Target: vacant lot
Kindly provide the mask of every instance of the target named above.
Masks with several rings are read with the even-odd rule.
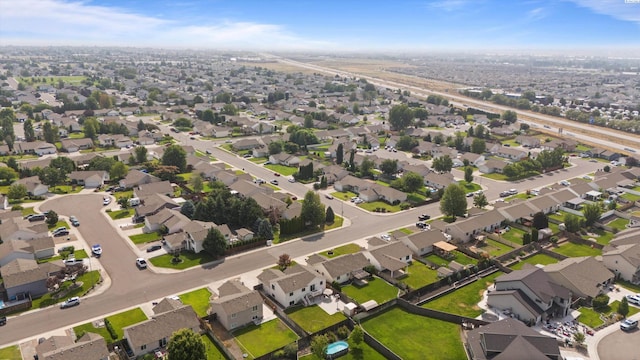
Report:
[[[389,348],[403,359],[438,360],[457,360],[465,358],[465,352],[459,334],[459,325],[421,316],[413,315],[401,309],[396,307],[374,317],[366,319],[362,324],[363,328],[372,336]]]
[[[280,319],[276,319],[257,326],[253,325],[239,330],[233,333],[237,341],[247,352],[253,358],[258,357],[282,347],[296,340],[297,338],[296,334],[283,323]]]
[[[338,323],[346,318],[343,314],[339,312],[332,315],[327,314],[323,309],[316,305],[297,309],[287,313],[289,317],[307,332],[312,334]]]

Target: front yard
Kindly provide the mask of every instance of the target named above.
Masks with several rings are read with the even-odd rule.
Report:
[[[108,214],[111,219],[116,220],[132,217],[135,213],[136,212],[132,209],[121,209],[123,210],[109,211],[105,212]]]
[[[569,257],[597,256],[601,255],[602,251],[594,247],[567,242],[554,249],[553,251],[559,254]]]
[[[258,357],[285,346],[288,344],[297,340],[297,335],[290,329],[279,319],[275,319],[259,325],[252,325],[233,332],[236,340],[241,347],[246,350],[250,358]]]
[[[340,312],[338,312],[332,315],[327,314],[324,310],[317,305],[316,305],[295,309],[291,312],[287,311],[288,316],[308,333],[312,334],[338,323],[347,318]]]
[[[79,339],[84,333],[89,332],[95,333],[101,335],[107,342],[109,344],[119,339],[123,339],[124,333],[123,328],[147,320],[147,317],[140,308],[135,308],[127,311],[107,317],[113,328],[118,335],[117,339],[113,339],[105,326],[103,326],[96,328],[92,322],[86,323],[73,328],[75,334]]]
[[[379,305],[397,297],[399,291],[395,286],[391,285],[382,279],[375,277],[368,281],[368,284],[362,287],[359,287],[352,284],[343,287],[341,291],[359,304],[363,303],[370,300],[375,300]]]
[[[399,205],[392,205],[382,201],[374,201],[372,202],[365,202],[358,205],[358,207],[359,207],[368,211],[373,212],[377,210],[378,209],[385,209],[382,211],[390,213],[402,211]]]
[[[211,296],[211,291],[207,288],[204,288],[196,290],[183,294],[179,295],[181,302],[186,305],[191,305],[194,310],[199,317],[204,317],[207,315],[207,311],[209,307],[209,300]]]
[[[264,167],[269,169],[284,176],[290,176],[299,171],[297,167],[292,167],[276,164],[266,164],[268,165],[264,165]]]
[[[429,302],[422,305],[422,307],[474,318],[485,312],[477,306],[482,298],[484,291],[494,283],[495,278],[503,274],[499,271],[490,275]]]
[[[158,232],[153,232],[151,233],[146,233],[134,235],[129,236],[130,240],[135,244],[142,244],[146,243],[160,240],[162,237]]]
[[[592,308],[580,307],[578,310],[581,314],[579,318],[580,322],[592,328],[595,328],[605,323],[600,317],[602,315],[609,316],[614,313],[616,313],[620,304],[619,300],[614,301],[606,307],[597,311]],[[629,306],[629,312],[627,318],[639,312],[640,312],[638,308],[633,306]]]
[[[71,297],[84,295],[99,281],[100,277],[99,271],[96,270],[87,272],[82,275],[77,277],[76,283],[82,285],[69,291],[63,296],[59,298],[54,298],[53,293],[48,293],[39,298],[33,300],[32,305],[32,309],[44,308],[63,301]],[[56,294],[65,292],[68,288],[72,286],[72,281],[67,281],[60,285],[60,289]]]
[[[181,262],[177,263],[172,263],[173,255],[170,254],[166,254],[154,257],[148,260],[155,266],[174,269],[181,270],[196,266],[206,264],[217,259],[207,253],[203,252],[196,254],[189,251],[185,251],[180,253]]]
[[[467,358],[459,335],[459,325],[421,316],[410,314],[400,308],[396,307],[365,320],[362,324],[363,328],[372,336],[382,343],[403,359],[410,360],[414,359],[425,360],[455,360]]]
[[[0,359],[10,359],[8,360],[17,359],[22,359],[21,352],[18,345],[13,345],[15,346],[11,346],[0,349]]]
[[[356,253],[362,250],[363,250],[359,245],[351,243],[352,244],[348,244],[338,247],[337,248],[320,253],[320,255],[324,256],[328,258],[331,258],[343,255],[348,254]]]

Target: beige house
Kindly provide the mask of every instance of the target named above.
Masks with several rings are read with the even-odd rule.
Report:
[[[246,287],[238,280],[230,280],[221,285],[218,291],[219,297],[210,302],[211,307],[210,314],[215,314],[215,318],[228,330],[232,330],[239,327],[259,321],[263,318],[263,303],[260,294],[255,290],[251,290]]]
[[[615,247],[605,248],[602,257],[604,266],[620,275],[621,278],[634,284],[640,284],[640,244],[637,243],[633,244],[627,244],[619,245]]]

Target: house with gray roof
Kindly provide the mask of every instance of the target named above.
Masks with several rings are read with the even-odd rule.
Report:
[[[562,360],[562,356],[560,352],[557,339],[543,335],[527,326],[523,323],[513,318],[507,318],[481,327],[468,332],[466,338],[466,349],[471,360],[494,360],[509,359],[532,360]]]
[[[448,240],[444,233],[438,230],[429,230],[413,233],[402,237],[398,240],[405,244],[408,248],[412,250],[415,256],[423,256],[433,252],[433,245],[438,242],[442,241],[446,242]]]
[[[154,182],[160,182],[161,180],[157,177],[153,175],[137,170],[130,170],[125,178],[119,181],[119,185],[126,188],[132,188],[144,184],[148,184]]]
[[[490,158],[485,161],[478,164],[478,170],[482,173],[488,174],[491,173],[503,173],[504,168],[509,164],[505,161],[493,158]]]
[[[145,233],[149,233],[157,231],[164,226],[167,230],[167,234],[172,234],[181,231],[188,222],[192,221],[176,209],[164,208],[156,214],[145,217],[143,232]]]
[[[3,282],[8,298],[12,299],[22,294],[28,293],[33,297],[38,297],[47,293],[48,290],[46,281],[48,277],[61,271],[65,266],[60,262],[50,262],[39,264],[34,259],[23,259],[19,258],[8,263],[0,269],[0,273],[2,274]]]
[[[455,182],[453,174],[449,173],[445,173],[441,174],[436,172],[429,172],[424,178],[424,184],[429,187],[437,189],[445,188],[450,184]]]
[[[123,328],[124,332],[124,336],[135,356],[140,356],[150,352],[155,349],[160,348],[165,348],[172,334],[177,331],[183,329],[190,329],[197,334],[201,334],[200,323],[197,315],[190,305],[186,305],[177,309],[153,315],[150,319],[134,325]]]
[[[330,283],[334,282],[343,283],[350,281],[355,278],[365,277],[369,277],[368,273],[364,272],[364,268],[370,264],[369,262],[362,252],[358,252],[351,254],[347,254],[328,259],[324,259],[313,264],[312,267]]]
[[[61,139],[61,149],[69,153],[76,152],[81,150],[85,150],[93,148],[93,141],[89,138],[74,139],[70,138]]]
[[[264,291],[271,297],[283,306],[288,307],[300,303],[307,305],[310,304],[313,298],[322,294],[326,286],[326,280],[319,274],[315,271],[305,266],[295,265],[282,271],[275,269],[265,269],[258,277],[263,286]]]
[[[487,302],[488,306],[504,311],[508,310],[519,320],[535,324],[551,317],[565,317],[569,312],[571,301],[571,291],[555,282],[544,270],[533,266],[530,266],[498,277],[495,281],[494,290],[489,292],[487,296]]]
[[[492,233],[497,228],[501,226],[502,222],[506,220],[505,216],[500,213],[498,209],[494,209],[475,216],[464,219],[460,219],[452,223],[444,225],[444,232],[451,236],[454,241],[459,241],[465,243],[471,241],[484,232]]]
[[[637,285],[640,284],[640,239],[637,229],[633,237],[634,243],[620,244],[613,246],[608,246],[603,249],[602,260],[603,265],[617,274],[623,279]]]
[[[381,272],[387,272],[394,278],[404,275],[407,267],[412,262],[413,251],[402,242],[397,241],[395,242],[387,243],[377,246],[372,246],[367,250],[362,253],[377,270]]]
[[[613,283],[615,277],[614,273],[593,257],[588,256],[584,257],[574,257],[565,259],[557,263],[546,265],[543,269],[555,283],[560,285],[570,290],[573,299],[582,298],[588,301],[605,292],[608,284]]]
[[[221,323],[224,328],[230,331],[237,328],[260,321],[263,317],[263,303],[262,298],[257,290],[251,290],[246,287],[238,280],[229,280],[221,285],[218,291],[219,297],[210,302],[210,314],[215,315],[215,319]]]
[[[160,181],[156,182],[141,184],[137,185],[134,189],[133,196],[142,199],[153,194],[161,194],[169,197],[173,196],[174,191],[173,187],[169,181]]]
[[[105,339],[97,333],[87,332],[74,342],[72,338],[67,336],[52,336],[36,346],[36,353],[41,360],[86,360],[90,359],[94,360],[108,360],[110,355]]]
[[[68,175],[73,184],[75,183],[86,188],[95,188],[103,186],[110,179],[108,171],[96,170],[94,171],[73,171]]]
[[[48,185],[43,184],[40,180],[38,176],[32,176],[17,180],[13,183],[20,184],[24,185],[27,189],[27,193],[32,196],[40,196],[44,195],[48,193]]]

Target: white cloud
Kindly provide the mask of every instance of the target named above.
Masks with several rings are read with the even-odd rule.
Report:
[[[640,3],[625,2],[625,0],[567,0],[581,7],[584,7],[589,9],[596,13],[610,16],[619,20],[635,22],[640,23]]]
[[[304,39],[289,33],[279,25],[237,21],[221,20],[200,24],[185,23],[178,20],[171,20],[135,13],[127,9],[92,5],[78,1],[50,0],[21,0],[19,4],[12,0],[0,0],[0,25],[3,35],[2,43],[20,45],[110,45],[211,48],[218,47],[232,48],[287,49],[305,49],[320,46],[331,46],[335,44]]]
[[[439,10],[442,10],[448,12],[456,11],[461,9],[465,7],[472,6],[469,0],[442,0],[438,1],[432,2],[428,4],[428,7]]]

